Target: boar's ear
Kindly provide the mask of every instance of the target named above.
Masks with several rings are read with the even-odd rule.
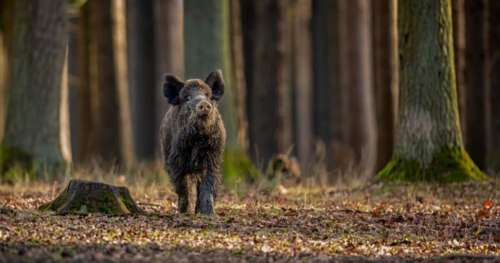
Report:
[[[169,74],[166,74],[164,80],[165,80],[163,84],[163,92],[169,103],[173,105],[178,105],[180,101],[179,98],[179,93],[182,88],[185,84],[174,76]]]
[[[221,70],[217,70],[213,72],[209,74],[209,75],[205,81],[210,87],[212,91],[212,99],[216,100],[216,101],[220,99],[223,95],[224,91],[224,81],[223,79]]]

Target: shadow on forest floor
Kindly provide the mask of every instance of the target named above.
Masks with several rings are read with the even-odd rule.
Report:
[[[227,249],[203,250],[195,251],[186,247],[176,247],[164,250],[154,243],[139,246],[130,244],[112,245],[87,245],[83,246],[63,244],[55,246],[43,246],[31,245],[27,246],[23,244],[0,245],[0,262],[52,262],[56,261],[71,262],[285,262],[292,261],[315,262],[426,262],[500,262],[500,257],[490,256],[458,255],[440,256],[428,258],[415,258],[395,256],[382,256],[374,257],[352,256],[313,255],[305,253],[293,256],[278,253],[248,252]]]

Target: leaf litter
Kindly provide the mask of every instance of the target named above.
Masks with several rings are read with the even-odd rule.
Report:
[[[41,204],[50,200],[54,194],[50,186],[27,187],[23,190],[0,186],[0,262],[80,262],[93,261],[116,262],[252,262],[326,261],[355,262],[370,260],[393,262],[407,261],[500,262],[500,194],[498,180],[487,182],[450,185],[372,185],[361,190],[343,191],[333,188],[279,187],[274,191],[264,193],[250,190],[243,196],[223,192],[217,202],[216,217],[181,215],[176,212],[175,195],[169,192],[162,192],[158,195],[135,193],[132,187],[132,194],[147,214],[115,217],[100,214],[59,216],[51,213],[41,212],[36,209]]]

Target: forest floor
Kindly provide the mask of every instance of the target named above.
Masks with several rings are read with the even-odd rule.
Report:
[[[500,179],[487,182],[445,186],[435,185],[383,185],[377,184],[360,187],[339,189],[335,188],[294,186],[287,188],[280,186],[271,191],[247,191],[243,194],[222,193],[217,204],[216,217],[178,215],[175,210],[175,195],[166,189],[147,190],[130,187],[133,196],[146,213],[142,215],[112,217],[98,214],[61,216],[38,211],[37,207],[55,197],[65,184],[30,183],[22,186],[0,186],[0,262],[85,262],[89,261],[114,262],[261,262],[315,261],[358,262],[372,260],[390,262],[413,261],[448,262],[500,262]]]

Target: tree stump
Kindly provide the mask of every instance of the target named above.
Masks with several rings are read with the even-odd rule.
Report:
[[[38,209],[54,211],[58,214],[77,214],[100,213],[115,215],[137,214],[142,212],[130,195],[129,190],[125,187],[118,187],[98,182],[79,180],[71,180],[65,190],[54,200],[46,204],[43,205]]]

